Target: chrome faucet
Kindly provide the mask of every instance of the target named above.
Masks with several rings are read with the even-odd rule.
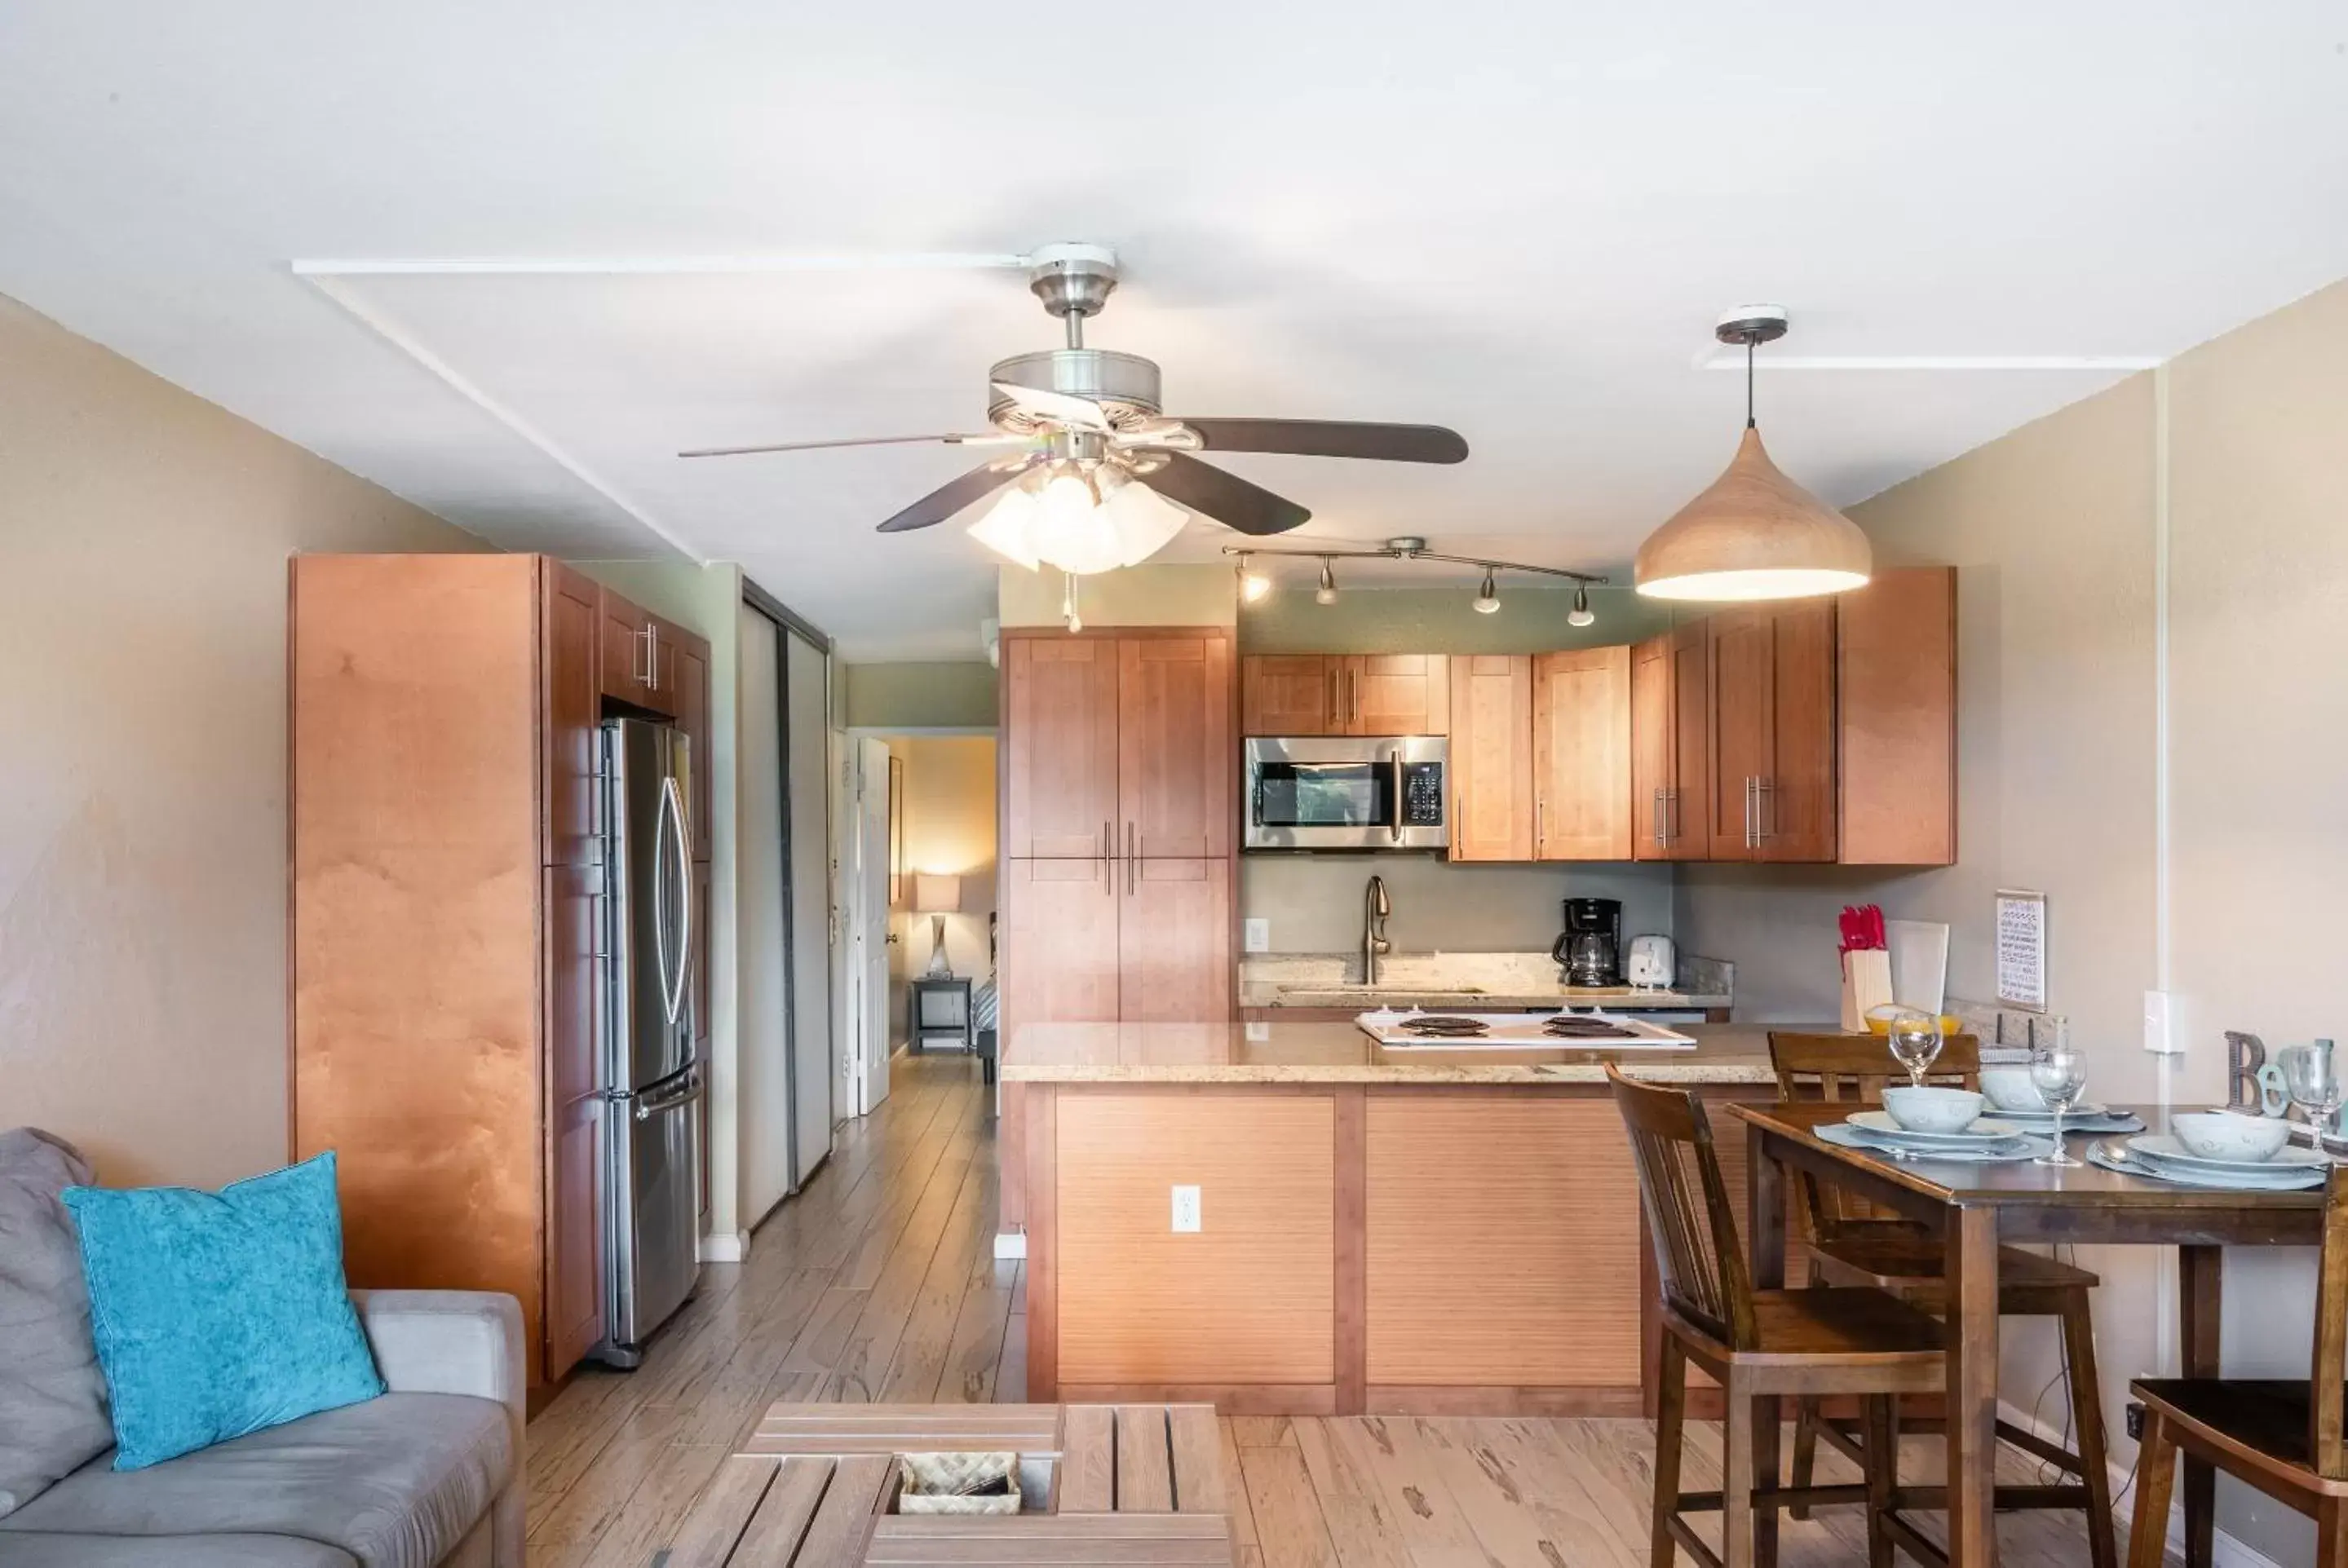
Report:
[[[1380,956],[1391,951],[1391,943],[1384,933],[1384,923],[1391,911],[1390,897],[1381,876],[1372,875],[1365,885],[1363,948],[1365,985],[1375,986],[1378,983],[1378,962]]]

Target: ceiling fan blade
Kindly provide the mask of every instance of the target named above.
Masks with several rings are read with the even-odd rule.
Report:
[[[1093,400],[1001,381],[991,383],[995,393],[1031,413],[1067,428],[1105,433],[1112,429],[1106,411]]]
[[[1165,466],[1137,479],[1179,505],[1201,513],[1241,532],[1259,536],[1282,533],[1310,520],[1308,509],[1238,477],[1175,451],[1164,453]]]
[[[1030,436],[992,431],[983,433],[924,435],[883,437],[847,438],[750,446],[702,448],[681,451],[676,456],[686,458],[761,454],[840,447],[934,443],[977,446],[1024,444]]]
[[[927,495],[878,526],[878,531],[888,533],[910,531],[936,525],[1014,480],[1016,469],[998,469],[992,464],[972,470]]]
[[[1428,425],[1268,419],[1183,419],[1179,423],[1199,436],[1202,449],[1210,452],[1259,452],[1435,464],[1456,464],[1465,459],[1469,450],[1463,437],[1447,428]]]

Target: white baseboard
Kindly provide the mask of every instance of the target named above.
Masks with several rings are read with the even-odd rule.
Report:
[[[2283,1568],[2280,1564],[2219,1529],[2213,1533],[2212,1568]],[[2002,1399],[1999,1409],[2001,1419],[2059,1445],[2065,1442],[2063,1427],[2037,1418]],[[2129,1523],[2133,1510],[2132,1471],[2111,1460],[2106,1466],[2111,1494],[2116,1501],[2115,1517],[2123,1527]],[[2180,1488],[2173,1497],[2167,1529],[2168,1547],[2181,1556],[2184,1549],[2184,1524]]]
[[[698,1260],[705,1263],[740,1263],[746,1258],[749,1248],[749,1235],[746,1231],[727,1234],[713,1234],[701,1238],[698,1247]]]
[[[1026,1255],[1026,1239],[1024,1231],[1000,1233],[994,1238],[994,1256],[996,1261],[1024,1260]]]

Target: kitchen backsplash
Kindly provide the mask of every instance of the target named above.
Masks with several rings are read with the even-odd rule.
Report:
[[[1270,921],[1270,952],[1325,953],[1357,950],[1362,938],[1364,891],[1370,875],[1385,878],[1393,907],[1386,932],[1396,951],[1547,952],[1562,928],[1561,901],[1568,897],[1613,897],[1623,902],[1623,936],[1672,933],[1673,871],[1668,865],[1606,864],[1490,865],[1456,864],[1425,855],[1247,854],[1240,857],[1241,915]]]

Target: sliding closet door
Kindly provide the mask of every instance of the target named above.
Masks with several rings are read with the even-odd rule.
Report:
[[[737,1020],[738,1148],[741,1212],[746,1227],[757,1222],[795,1186],[788,1032],[791,1004],[786,905],[785,786],[779,628],[747,605],[740,610],[738,929],[739,1005]]]
[[[831,890],[829,751],[829,656],[824,651],[793,632],[783,633],[788,724],[786,743],[790,908],[794,1187],[805,1181],[829,1151],[833,1126],[840,1118],[835,1092],[840,1080],[832,1021],[829,901]]]

